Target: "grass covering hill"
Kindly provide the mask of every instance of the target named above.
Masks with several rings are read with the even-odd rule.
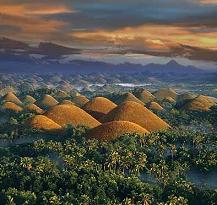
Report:
[[[22,101],[21,103],[20,99],[18,99],[18,98],[13,92],[9,92],[4,96],[3,97],[1,100],[3,102],[12,102],[18,105],[22,105]]]
[[[61,130],[62,128],[61,126],[52,120],[47,117],[43,115],[35,115],[35,116],[31,118],[26,122],[27,126],[30,126],[31,128],[36,129],[42,130],[50,132],[56,132]]]
[[[24,110],[31,111],[37,114],[43,114],[45,111],[36,105],[34,104],[30,104],[25,106],[24,105]]]
[[[166,97],[165,100],[167,102],[172,103],[176,103],[176,100],[174,98],[170,97]]]
[[[151,103],[147,103],[147,105],[146,105],[148,109],[155,111],[161,111],[165,109],[158,103],[156,102],[149,102]]]
[[[99,121],[103,122],[120,121],[129,121],[137,124],[141,126],[151,132],[154,131],[158,131],[163,130],[171,128],[170,127],[167,123],[142,105],[138,103],[132,101],[128,101],[126,102],[121,104],[110,112],[104,117]]]
[[[13,111],[11,112],[17,112],[17,113],[22,111],[24,109],[22,107],[12,102],[5,102],[5,104],[4,102],[2,106],[3,110]]]
[[[135,134],[144,135],[149,133],[147,130],[136,124],[131,122],[125,121],[113,121],[101,125],[91,130],[87,133],[88,138],[94,139],[93,138],[103,141],[108,141],[113,140],[125,134]]]
[[[31,96],[30,95],[26,95],[24,99],[23,100],[23,104],[27,104],[26,105],[30,104],[34,104],[37,100]]]
[[[186,93],[185,93],[178,95],[177,100],[180,101],[191,100],[197,97],[198,96],[193,93],[188,92]]]
[[[47,94],[43,96],[42,99],[38,100],[36,103],[36,104],[45,109],[47,109],[58,104],[58,102],[55,98],[50,95]]]
[[[212,106],[216,105],[215,99],[212,98],[208,96],[199,95],[199,96],[185,103],[183,107],[181,108],[184,109],[188,110],[203,111],[209,111]]]
[[[176,99],[177,95],[176,91],[171,88],[163,88],[161,89],[160,89],[153,93],[153,94],[158,100],[162,100],[167,98],[170,97],[174,99]]]
[[[75,127],[81,125],[91,128],[93,128],[101,124],[100,122],[99,122],[94,118],[86,112],[80,108],[76,106],[72,105],[57,105],[52,107],[45,113],[45,117],[46,116],[54,121],[63,127],[66,127],[67,125],[71,125]]]
[[[144,103],[146,104],[147,103],[154,100],[155,98],[155,96],[150,92],[146,89],[140,88],[142,89],[139,89],[135,91],[134,90],[134,95],[140,100]]]
[[[60,90],[56,93],[56,97],[62,99],[69,97],[69,94],[68,96],[67,92]]]
[[[64,100],[59,104],[63,105],[66,104],[70,105],[74,105],[76,104],[69,100]]]
[[[77,104],[78,107],[82,107],[88,102],[89,102],[88,98],[87,97],[82,95],[79,95],[75,97],[72,99],[73,104],[74,102],[76,106]]]
[[[142,105],[143,105],[145,104],[131,93],[129,92],[127,93],[125,93],[119,97],[116,101],[117,104],[120,104],[125,102],[130,101],[136,102]]]
[[[117,105],[108,99],[104,97],[96,97],[94,98],[88,102],[83,106],[83,109],[96,119],[98,120],[103,117],[109,112],[114,109]]]

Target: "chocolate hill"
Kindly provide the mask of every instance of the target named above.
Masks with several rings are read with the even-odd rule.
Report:
[[[129,101],[137,102],[138,103],[142,105],[143,105],[145,104],[131,93],[129,92],[124,94],[116,100],[116,103],[119,104]]]
[[[168,102],[172,104],[176,102],[177,101],[173,98],[171,97],[167,97],[163,100],[166,102]]]
[[[89,139],[90,138],[94,138],[103,141],[108,141],[113,140],[125,134],[135,134],[144,135],[149,133],[147,130],[140,126],[134,123],[126,121],[113,121],[101,125],[89,131],[87,135]]]
[[[216,100],[217,99],[208,96],[200,95],[199,96],[191,100],[184,104],[184,107],[183,105],[182,109],[194,111],[209,111],[211,107],[217,105]]]
[[[24,99],[23,98],[23,103],[26,104],[32,104],[36,102],[36,99],[29,95],[26,95]]]
[[[168,97],[170,97],[174,99],[176,99],[177,95],[176,91],[171,88],[162,88],[152,94],[159,100],[162,100]]]
[[[72,101],[68,100],[63,100],[60,104],[62,105],[66,104],[70,105],[74,105],[74,103]]]
[[[144,103],[146,104],[147,103],[154,100],[155,98],[155,96],[150,93],[152,92],[150,92],[146,89],[143,88],[136,90],[134,93],[135,96]]]
[[[177,99],[178,101],[182,101],[191,100],[197,97],[195,94],[188,92],[186,93],[184,93],[180,95],[178,95]]]
[[[138,103],[130,101],[129,101],[120,105],[107,114],[107,115],[100,120],[102,122],[121,121],[129,121],[137,124],[141,126],[151,132],[153,131],[157,131],[169,129],[170,127],[167,123],[152,112],[145,107]]]
[[[7,94],[3,96],[2,101],[3,102],[12,102],[18,105],[21,105],[23,103],[19,100],[21,99],[17,99],[19,98],[12,92],[8,92]]]
[[[94,98],[84,105],[83,109],[96,119],[98,120],[103,117],[109,112],[114,109],[117,105],[108,99],[104,97],[96,97]]]
[[[165,109],[158,103],[156,102],[151,102],[149,103],[145,106],[148,106],[146,107],[154,111],[161,111]]]
[[[61,126],[52,120],[47,117],[43,115],[37,115],[27,120],[26,124],[32,128],[46,131],[53,132],[59,131],[63,128]]]
[[[68,126],[66,125],[71,125],[75,127],[79,126],[80,125],[85,126],[91,128],[93,128],[101,124],[100,122],[99,122],[94,118],[86,112],[80,108],[76,106],[72,105],[57,105],[52,107],[45,113],[45,117],[46,116],[54,121],[63,127]]]
[[[82,107],[88,102],[89,102],[88,98],[87,97],[82,95],[77,95],[79,96],[75,96],[72,100],[73,103],[74,101],[75,105],[76,105],[80,107]]]
[[[62,99],[69,97],[69,95],[64,91],[61,90],[57,92],[56,97]]]
[[[37,106],[38,104],[40,108],[41,107],[45,109],[49,108],[58,104],[58,102],[55,98],[50,95],[44,95],[42,99],[38,101],[37,102]]]
[[[34,104],[29,104],[25,106],[24,109],[25,110],[33,112],[37,114],[43,114],[44,112],[45,111],[36,105]]]
[[[3,110],[14,111],[12,112],[17,112],[17,113],[22,111],[24,109],[22,107],[18,105],[13,102],[5,102],[5,104],[4,102],[2,106]]]

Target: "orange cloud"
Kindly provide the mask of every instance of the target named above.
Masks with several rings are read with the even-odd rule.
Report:
[[[5,3],[0,3],[0,26],[5,26],[6,28],[10,27],[13,28],[17,28],[9,31],[5,30],[4,35],[11,37],[15,37],[24,40],[30,40],[34,41],[41,40],[49,40],[51,35],[55,36],[55,32],[56,33],[60,32],[67,23],[59,20],[47,20],[42,17],[45,15],[76,12],[72,9],[67,8],[63,5],[44,5],[35,1],[34,3],[13,4]]]
[[[1,14],[14,15],[19,16],[24,14],[26,10],[24,5],[0,5],[0,12]]]
[[[44,7],[38,6],[40,7],[30,7],[28,10],[30,11],[26,11],[26,14],[31,15],[50,15],[54,14],[67,13],[73,13],[77,11],[73,10],[72,10],[68,8],[67,8],[64,6],[53,7],[47,6],[48,7],[42,6]]]
[[[200,3],[205,4],[217,4],[217,0],[200,0]]]
[[[136,49],[142,49],[146,48],[159,51],[166,50],[172,46],[180,44],[184,44],[194,46],[200,46],[205,48],[214,49],[217,47],[217,31],[203,32],[198,32],[194,31],[192,27],[190,29],[186,27],[173,26],[167,25],[142,25],[144,26],[133,27],[129,27],[113,31],[99,30],[91,32],[73,32],[72,36],[82,41],[82,40],[91,43],[95,43],[99,42],[104,44],[102,45],[110,45],[124,47],[126,48],[129,47]],[[200,28],[196,28],[194,29],[200,31]]]
[[[78,12],[76,11],[68,8],[63,5],[52,6],[51,4],[50,6],[44,5],[36,5],[24,4],[20,4],[18,5],[0,5],[0,13],[10,15],[16,16],[37,15],[48,15],[64,13],[69,13]]]
[[[5,35],[6,35],[13,38],[15,37],[19,39],[26,40],[38,41],[39,40],[49,40],[50,33],[51,34],[57,32],[64,26],[65,26],[65,23],[60,21],[51,20],[47,21],[41,19],[35,18],[27,18],[19,16],[15,16],[5,15],[1,14],[3,15],[0,15],[0,26],[6,26],[15,27],[19,29],[19,32],[14,31],[14,32],[5,33]]]

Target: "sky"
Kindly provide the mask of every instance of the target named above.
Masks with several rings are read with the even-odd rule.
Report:
[[[194,64],[203,67],[216,68],[217,60],[217,0],[60,0],[0,0],[0,37],[6,37],[24,41],[34,45],[42,41],[52,42],[67,46],[81,49],[81,54],[74,57],[85,59],[94,59],[117,63],[126,61],[143,63],[156,62],[163,62],[169,59],[176,59],[184,64]]]

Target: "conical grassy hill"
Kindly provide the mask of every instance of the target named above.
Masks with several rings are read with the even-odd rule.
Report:
[[[71,125],[75,127],[80,126],[78,125],[85,126],[91,128],[93,128],[101,124],[101,123],[94,118],[86,112],[80,108],[76,106],[72,105],[57,105],[52,107],[45,113],[45,117],[46,116],[54,121],[63,127],[68,126],[66,125]]]
[[[141,126],[147,130],[151,132],[169,129],[170,127],[167,123],[152,112],[145,107],[138,103],[130,101],[129,101],[120,105],[107,114],[106,116],[101,119],[101,122],[121,121],[129,121],[137,124]]]
[[[43,115],[37,115],[27,120],[26,124],[32,128],[41,130],[51,132],[56,132],[61,130],[62,128],[61,126],[52,120],[47,117]]]
[[[18,97],[12,92],[8,92],[4,97],[3,95],[2,102],[12,102],[18,105],[22,105],[22,103]]]
[[[176,99],[177,95],[176,91],[171,88],[162,88],[152,94],[159,100],[162,100],[168,97],[170,97],[174,99]]]
[[[98,120],[103,117],[109,112],[114,109],[117,105],[108,99],[104,97],[96,97],[94,98],[84,105],[83,109],[96,119]]]
[[[73,104],[74,102],[76,106],[77,105],[79,107],[83,107],[88,101],[89,103],[89,100],[86,96],[80,95],[76,96],[72,99]]]
[[[138,103],[142,105],[143,105],[145,104],[131,93],[129,92],[124,94],[120,97],[118,98],[120,99],[117,99],[116,103],[119,104],[129,101],[137,102]]]
[[[152,110],[155,111],[161,111],[165,109],[158,103],[156,102],[151,102],[147,104],[147,108]]]
[[[87,135],[88,135],[88,138],[94,138],[103,141],[108,141],[113,140],[125,134],[135,134],[144,135],[149,133],[147,130],[140,126],[134,123],[126,121],[113,121],[101,125],[89,131]]]

